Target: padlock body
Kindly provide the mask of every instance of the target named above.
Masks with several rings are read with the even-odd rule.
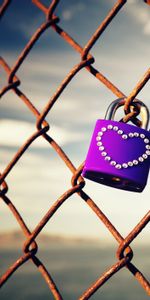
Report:
[[[133,191],[138,192],[142,192],[146,184],[148,176],[150,164],[150,132],[139,127],[121,122],[110,120],[97,120],[86,159],[84,167],[82,174],[85,178],[113,187],[125,190]]]

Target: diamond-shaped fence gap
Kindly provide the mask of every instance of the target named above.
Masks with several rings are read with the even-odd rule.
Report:
[[[100,103],[99,106],[102,105],[102,101],[99,99],[101,94],[105,89],[101,83],[92,76],[86,70],[82,69],[72,80],[68,86],[68,88],[64,90],[59,99],[56,103],[49,115],[50,115],[50,119],[55,120],[57,118],[57,122],[62,123],[62,118],[64,123],[70,125],[70,120],[73,122],[75,126],[89,121],[89,122],[93,120],[95,111],[97,111],[98,103]],[[78,118],[74,119],[73,116],[78,113]],[[89,116],[89,108],[90,110],[90,119]],[[80,103],[80,111],[78,108]],[[99,110],[101,114],[101,110],[99,109]],[[54,118],[54,113],[55,115],[55,119]],[[59,120],[58,115],[60,118]],[[94,91],[94,95],[93,92],[91,92]],[[69,111],[69,116],[68,114]]]
[[[84,69],[82,69],[71,82],[66,90],[62,94],[59,99],[55,104],[52,109],[48,114],[46,119],[49,123],[61,128],[64,132],[64,137],[68,135],[68,140],[63,146],[63,150],[70,156],[71,155],[77,159],[80,150],[80,159],[79,164],[84,160],[95,123],[96,119],[100,118],[104,118],[107,107],[110,103],[110,94],[114,100],[114,95],[108,91],[108,89],[92,76]],[[50,130],[50,132],[53,131],[53,125]],[[77,118],[73,118],[76,114]],[[80,104],[80,111],[78,108]],[[76,166],[78,164],[75,160]],[[59,138],[59,131],[58,136]]]
[[[68,46],[62,38],[61,40],[57,34],[50,29],[45,32],[45,36],[43,36],[39,39],[38,44],[34,46],[27,58],[19,69],[17,73],[18,76],[21,80],[21,84],[20,88],[40,111],[42,111],[44,107],[51,98],[54,93],[55,93],[65,77],[66,77],[74,66],[78,63],[79,55],[78,53],[74,53],[73,49]],[[53,45],[57,44],[57,48],[54,49]],[[66,45],[67,45],[68,49],[65,49]],[[49,49],[48,52],[45,48]],[[59,52],[61,48],[61,53]],[[63,55],[63,60],[61,59]],[[42,79],[42,84],[40,83]],[[55,49],[59,49],[58,51]]]
[[[105,228],[103,223],[100,221],[98,217],[95,217],[95,213],[88,207],[84,201],[80,199],[77,195],[72,195],[72,197],[63,204],[57,211],[46,225],[46,231],[50,232],[54,232],[61,235],[76,237],[76,231],[78,230],[80,233],[80,237],[88,239],[94,242],[100,242],[100,246],[103,247],[104,241],[116,248],[116,242],[113,238],[109,231]],[[87,222],[83,217],[83,212],[85,217],[88,217],[89,221]],[[75,224],[74,222],[75,217],[79,221]],[[90,225],[93,224],[93,226]]]
[[[40,220],[45,214],[46,212],[52,205],[70,186],[70,170],[66,168],[65,164],[53,150],[51,146],[41,137],[38,141],[31,146],[25,154],[21,158],[12,170],[8,177],[7,181],[9,185],[9,190],[8,195],[12,198],[14,203],[21,213],[21,214],[26,221],[30,229],[33,229]],[[44,187],[44,191],[41,187],[41,181]],[[51,169],[55,169],[52,174]],[[28,178],[30,173],[30,179]],[[64,183],[65,185],[65,190],[64,187]],[[21,204],[24,203],[24,206]]]

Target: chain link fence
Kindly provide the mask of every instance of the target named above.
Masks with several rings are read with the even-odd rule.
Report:
[[[90,51],[107,27],[123,7],[128,4],[126,0],[118,0],[83,48],[66,32],[57,24],[61,23],[59,19],[55,14],[55,10],[60,1],[56,0],[51,1],[47,8],[40,0],[32,0],[33,4],[37,6],[39,10],[41,10],[45,16],[45,21],[36,31],[28,42],[16,61],[12,68],[8,65],[4,58],[0,57],[0,66],[4,69],[8,76],[8,80],[7,85],[2,88],[1,93],[1,99],[5,93],[15,93],[28,108],[36,118],[36,130],[25,142],[19,149],[15,155],[0,175],[0,185],[1,183],[0,194],[1,198],[7,206],[20,226],[25,237],[25,241],[23,247],[23,255],[16,260],[2,276],[0,279],[0,286],[2,287],[15,271],[30,260],[37,268],[43,277],[55,299],[64,299],[56,284],[43,263],[37,256],[38,250],[38,246],[36,242],[36,238],[58,209],[75,193],[86,203],[96,216],[107,228],[117,242],[118,242],[117,259],[116,263],[103,273],[78,299],[83,300],[88,299],[117,272],[126,267],[132,274],[149,296],[150,294],[150,284],[141,272],[132,262],[133,252],[130,246],[132,242],[140,233],[148,223],[150,219],[150,212],[147,213],[126,237],[123,237],[110,221],[104,213],[84,191],[84,187],[86,183],[81,175],[84,163],[83,163],[76,169],[72,162],[63,150],[49,134],[49,126],[46,117],[57,101],[64,90],[79,72],[84,68],[100,82],[110,89],[115,96],[124,98],[124,109],[125,113],[123,121],[127,122],[130,120],[134,123],[139,125],[140,121],[138,118],[139,110],[137,109],[131,110],[131,106],[133,101],[137,95],[144,87],[150,77],[150,69],[147,70],[135,87],[128,96],[124,95],[118,88],[93,66],[95,60]],[[60,157],[72,174],[70,188],[63,193],[53,204],[31,233],[30,230],[17,209],[7,195],[8,187],[6,180],[8,175],[28,148],[39,137],[43,137],[47,142]],[[53,30],[67,43],[76,51],[81,55],[78,64],[73,67],[58,87],[55,92],[40,113],[30,100],[19,87],[21,83],[16,74],[34,45],[40,38],[46,30]],[[10,0],[4,0],[0,8],[0,18],[9,8]],[[147,4],[150,4],[147,0]]]

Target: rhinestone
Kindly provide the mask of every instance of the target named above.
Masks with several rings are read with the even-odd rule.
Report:
[[[106,130],[106,128],[104,126],[102,129],[101,127],[101,131],[105,132]]]
[[[123,134],[122,137],[123,139],[127,139],[129,137],[125,134]]]
[[[140,157],[137,159],[141,162],[143,162],[144,161],[143,157]]]
[[[138,161],[137,160],[133,160],[133,164],[136,165],[138,164]]]
[[[145,143],[149,143],[149,141],[147,138],[145,139],[144,140]]]
[[[147,159],[148,155],[147,157],[147,154],[144,154],[141,156],[145,159]]]
[[[122,130],[118,130],[118,134],[122,135],[123,133],[123,131]]]
[[[100,149],[98,150],[103,151],[104,149],[104,147],[102,146],[98,148]]]
[[[102,152],[101,154],[102,156],[106,156],[108,154],[106,152]]]
[[[144,134],[140,134],[141,139],[142,138],[145,138],[145,135]]]
[[[108,129],[112,129],[113,127],[111,124],[107,126]]]
[[[132,167],[133,166],[133,162],[129,161],[128,164],[128,166]]]
[[[115,167],[115,168],[120,169],[121,169],[122,166],[119,164],[118,163]]]
[[[102,136],[103,134],[103,132],[98,132],[98,136]]]
[[[147,155],[150,155],[150,151],[148,149],[146,152]]]
[[[111,157],[107,156],[105,158],[106,161],[110,161],[111,159]]]
[[[116,161],[112,161],[109,163],[113,166],[117,165],[116,164]]]
[[[134,134],[130,132],[128,135],[130,136],[128,137],[132,137],[130,138],[134,137]]]
[[[127,163],[123,163],[122,166],[123,168],[127,168],[128,166],[128,164]]]
[[[102,144],[102,142],[98,142],[97,145],[97,146],[101,146]]]
[[[96,137],[96,140],[99,141],[101,140],[101,137],[97,136],[99,137]]]
[[[150,149],[150,145],[146,145],[146,149]]]
[[[113,129],[114,131],[118,131],[118,127],[116,126],[114,126]]]
[[[139,133],[135,132],[134,135],[135,137],[139,137]]]

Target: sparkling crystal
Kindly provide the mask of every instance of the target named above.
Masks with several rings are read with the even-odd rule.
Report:
[[[103,132],[98,132],[98,136],[102,136],[103,134]]]
[[[140,134],[141,139],[142,138],[145,138],[145,135],[144,134]]]
[[[116,164],[116,161],[112,161],[109,163],[113,166],[117,165]]]
[[[111,159],[111,157],[110,156],[106,156],[105,159],[106,161],[110,161]]]
[[[127,139],[129,137],[125,134],[123,134],[122,137],[123,139]]]
[[[140,157],[137,159],[141,162],[143,162],[144,161],[143,157]]]
[[[145,144],[146,143],[149,143],[149,139],[145,138],[147,139],[144,139]]]
[[[102,142],[98,142],[97,145],[97,146],[101,146],[102,144]]]
[[[123,131],[122,130],[118,130],[118,134],[122,135],[123,133]]]
[[[150,150],[148,149],[150,149],[150,145],[146,145],[146,149]]]
[[[120,169],[121,169],[122,166],[119,164],[118,163],[115,167],[115,168]]]
[[[114,131],[118,131],[118,127],[116,126],[114,126],[113,129]]]
[[[108,154],[106,152],[102,152],[101,154],[102,156],[106,156]]]
[[[106,130],[106,128],[104,126],[102,129],[101,127],[101,131],[105,132]]]
[[[136,165],[138,164],[138,161],[137,160],[133,160],[133,164]]]
[[[135,132],[134,135],[135,137],[139,137],[139,133]]]
[[[127,168],[128,166],[128,164],[127,163],[123,163],[122,166],[123,168]]]
[[[148,149],[146,152],[147,155],[150,155],[150,151]]]
[[[101,151],[103,151],[104,150],[104,146],[100,146],[99,149]]]
[[[133,162],[129,161],[128,164],[128,166],[132,167],[133,166]]]
[[[132,137],[130,138],[134,137],[134,134],[130,132],[128,135],[130,136],[128,137]]]
[[[100,141],[101,139],[101,137],[99,136],[95,138],[97,139],[95,140]]]
[[[147,157],[147,154],[144,154],[141,156],[145,159],[147,159],[148,155]]]
[[[107,127],[108,129],[112,129],[113,127],[110,123]]]

